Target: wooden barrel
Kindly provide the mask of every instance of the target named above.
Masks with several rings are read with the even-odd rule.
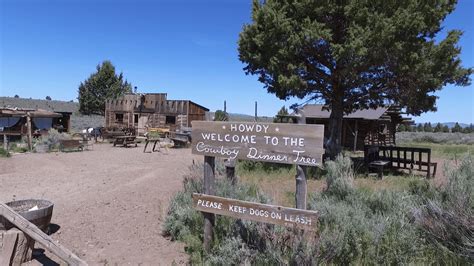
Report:
[[[4,203],[18,213],[27,220],[34,224],[44,232],[46,233],[51,220],[54,206],[52,202],[45,200],[41,200],[29,199],[27,200],[22,200]],[[15,226],[2,217],[0,215],[0,230],[8,230]],[[36,210],[29,210],[33,208],[37,206]]]

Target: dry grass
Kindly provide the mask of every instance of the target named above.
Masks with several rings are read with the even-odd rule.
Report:
[[[256,171],[252,172],[248,171],[243,171],[237,174],[240,178],[241,182],[258,185],[269,197],[273,199],[274,204],[291,207],[295,206],[295,201],[294,196],[296,184],[295,177],[296,171],[293,169],[267,173],[261,173],[264,171]],[[363,174],[357,175],[353,185],[357,188],[360,188],[372,191],[388,190],[401,191],[408,189],[410,181],[416,179],[423,178],[422,176],[405,174],[402,173],[398,174],[392,174],[384,175],[383,181]],[[315,192],[322,192],[326,187],[326,182],[324,177],[318,180],[311,178],[308,181],[308,193]]]

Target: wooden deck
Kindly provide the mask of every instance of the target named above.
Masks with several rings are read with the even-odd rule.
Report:
[[[409,147],[387,146],[364,146],[364,158],[365,164],[369,166],[375,161],[385,161],[389,163],[389,167],[400,169],[407,169],[411,171],[414,170],[427,173],[427,178],[434,177],[437,169],[437,163],[432,162],[431,149],[427,148]]]

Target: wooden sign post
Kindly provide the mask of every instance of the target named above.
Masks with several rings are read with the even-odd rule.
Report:
[[[322,166],[324,125],[283,124],[250,122],[220,122],[192,121],[192,153],[205,156],[204,173],[204,195],[194,195],[196,209],[203,211],[204,215],[204,249],[209,252],[212,236],[212,230],[215,220],[214,214],[225,215],[238,218],[287,225],[294,225],[299,227],[303,224],[308,228],[314,226],[317,216],[317,212],[305,211],[307,203],[307,192],[305,166]],[[296,206],[301,210],[269,205],[257,205],[247,202],[238,202],[228,199],[214,197],[214,157],[221,157],[235,162],[237,159],[297,165],[296,186]],[[259,210],[265,216],[254,215],[251,210]],[[236,212],[231,206],[242,206]],[[300,217],[293,219],[299,222],[293,222],[292,218],[285,217]],[[215,208],[210,206],[221,206]],[[307,219],[302,217],[312,217]]]
[[[204,165],[204,193],[210,195],[215,195],[215,157],[205,156]],[[215,222],[215,215],[209,212],[204,212],[204,250],[210,250],[212,240],[213,236],[213,229]]]

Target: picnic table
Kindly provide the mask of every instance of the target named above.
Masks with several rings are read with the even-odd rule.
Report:
[[[61,140],[59,141],[60,145],[60,151],[64,152],[66,150],[76,150],[74,149],[81,150],[81,152],[84,148],[84,144],[79,140],[74,139],[70,139],[68,140]]]
[[[114,147],[118,145],[122,145],[123,147],[127,147],[131,144],[134,144],[136,148],[137,146],[136,137],[134,136],[119,136],[115,137],[113,144]]]
[[[177,147],[185,147],[191,142],[190,135],[191,134],[185,133],[175,132],[177,133],[173,133],[172,137],[169,138],[174,142],[176,148]]]
[[[160,150],[160,146],[158,144],[158,150],[155,149],[158,142],[159,143],[161,139],[162,138],[148,138],[145,140],[145,144],[143,152],[145,153],[148,145],[149,143],[153,143],[153,147],[151,152],[159,151]]]

